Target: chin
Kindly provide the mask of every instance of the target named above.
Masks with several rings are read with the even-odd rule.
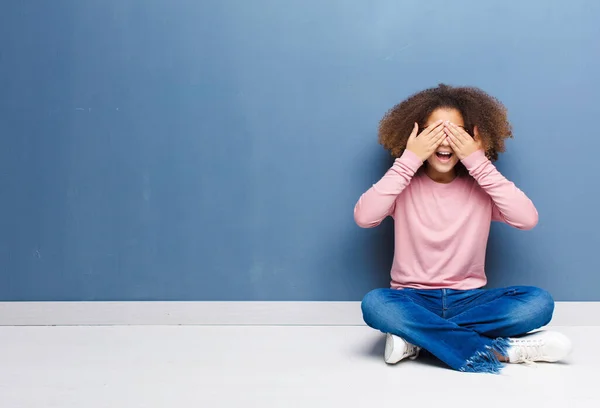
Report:
[[[427,165],[433,169],[436,173],[440,174],[444,174],[453,172],[456,165],[458,161],[456,160],[450,160],[449,162],[443,163],[442,163],[438,160],[434,158],[427,161]]]

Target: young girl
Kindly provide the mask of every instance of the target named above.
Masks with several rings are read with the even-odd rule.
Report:
[[[530,230],[538,223],[538,213],[530,199],[491,164],[504,149],[504,140],[512,135],[505,108],[499,101],[477,88],[440,86],[413,95],[389,111],[382,119],[379,130],[379,141],[397,159],[382,178],[360,197],[354,211],[355,223],[364,228],[377,227],[387,215],[393,217],[395,228],[395,251],[391,273],[391,289],[374,289],[363,298],[362,307],[364,320],[371,327],[386,333],[385,362],[394,364],[406,358],[415,358],[423,347],[453,369],[469,372],[499,372],[503,362],[516,363],[536,361],[555,362],[567,356],[571,349],[571,342],[561,333],[542,331],[526,334],[549,323],[553,315],[554,301],[549,293],[536,287],[516,286],[498,289],[482,289],[487,282],[484,269],[486,248],[491,221],[503,222],[521,230]]]

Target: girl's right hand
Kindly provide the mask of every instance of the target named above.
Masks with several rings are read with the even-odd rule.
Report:
[[[406,149],[417,155],[422,161],[426,161],[436,150],[446,137],[443,121],[440,120],[429,126],[420,134],[418,134],[419,128],[417,123],[415,123],[414,128],[408,140]]]

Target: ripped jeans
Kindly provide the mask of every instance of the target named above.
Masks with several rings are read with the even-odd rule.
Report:
[[[384,333],[390,333],[401,337],[407,341],[426,350],[455,370],[470,372],[483,372],[498,373],[502,367],[502,363],[497,359],[495,352],[504,356],[509,345],[507,338],[522,335],[546,325],[550,322],[554,309],[554,301],[550,293],[535,287],[516,286],[504,288],[464,290],[442,289],[423,290],[411,289],[377,289],[370,292],[364,297],[361,305],[364,319],[367,325]]]

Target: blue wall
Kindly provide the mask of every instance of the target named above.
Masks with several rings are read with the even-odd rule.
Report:
[[[497,165],[536,202],[542,219],[536,231],[521,232],[495,224],[490,243],[489,272],[491,285],[534,284],[548,288],[558,300],[600,300],[598,180],[599,130],[594,121],[600,117],[600,3],[594,0],[509,2],[505,0],[448,2],[444,1],[192,0],[21,1],[0,3],[0,300],[359,300],[369,289],[388,285],[392,246],[391,223],[369,231],[354,226],[352,212],[358,196],[383,174],[390,161],[375,139],[378,121],[386,110],[412,92],[440,83],[477,85],[500,98],[509,109],[516,136]]]

